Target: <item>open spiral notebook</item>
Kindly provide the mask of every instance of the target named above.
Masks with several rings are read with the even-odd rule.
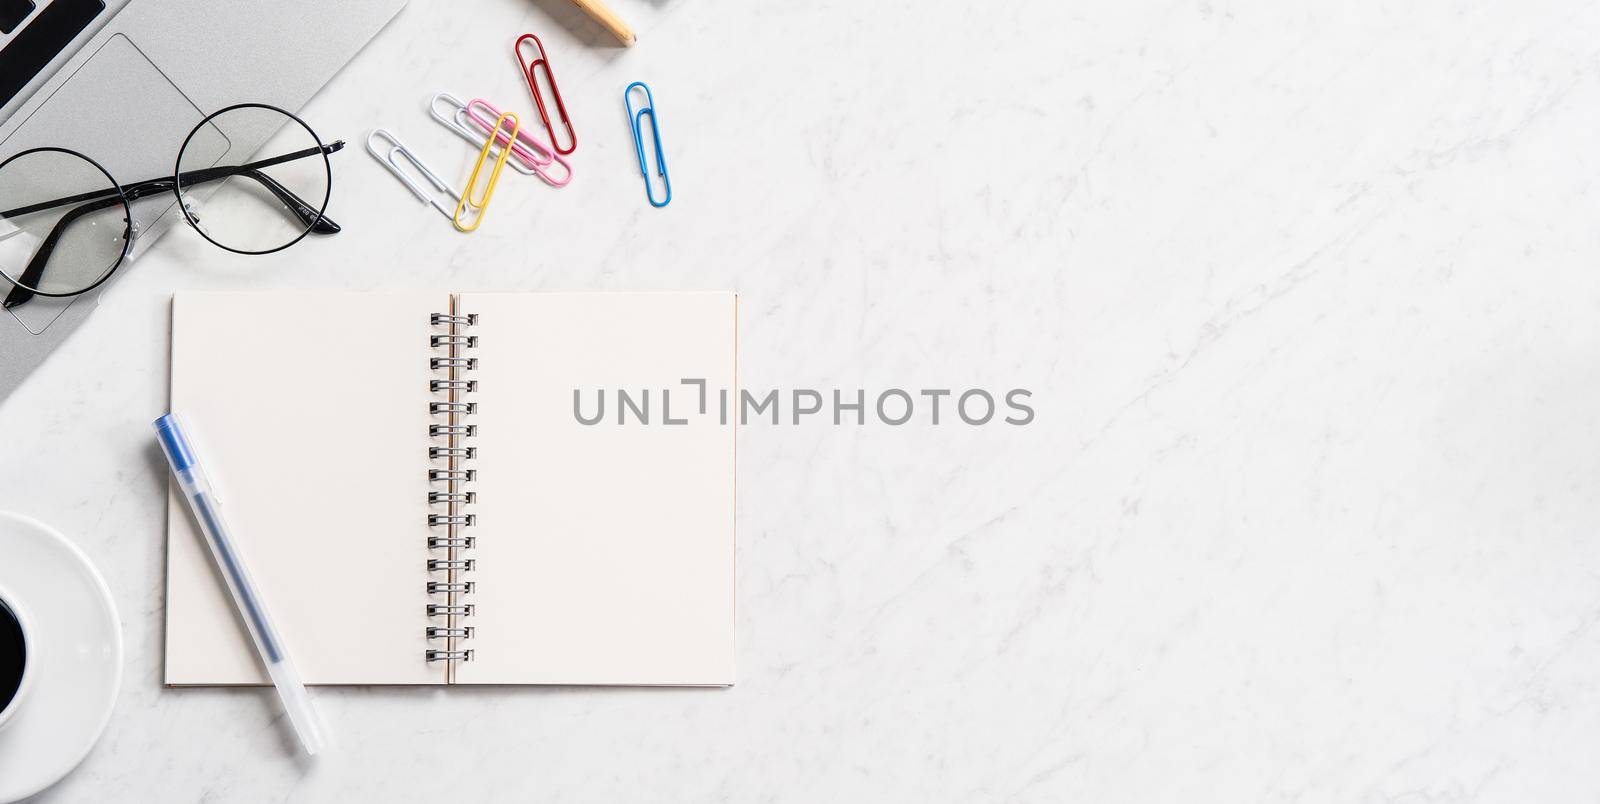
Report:
[[[711,415],[689,415],[685,424],[666,425],[661,418],[581,424],[574,411],[576,391],[591,405],[600,392],[674,389],[673,407],[692,398],[684,378],[734,391],[737,301],[732,293],[417,293],[288,292],[182,293],[174,298],[171,407],[189,423],[244,556],[305,680],[314,684],[543,684],[726,685],[734,681],[734,429]],[[169,512],[165,681],[170,685],[265,684],[267,679],[183,501],[172,495]]]

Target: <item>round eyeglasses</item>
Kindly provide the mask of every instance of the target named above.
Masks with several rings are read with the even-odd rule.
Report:
[[[0,305],[11,309],[36,296],[67,297],[85,293],[107,282],[125,260],[138,236],[131,204],[172,192],[187,223],[215,246],[240,254],[267,254],[287,248],[312,233],[333,234],[341,228],[324,215],[332,191],[329,155],[343,148],[342,140],[325,145],[305,122],[290,112],[266,104],[250,103],[229,106],[206,117],[183,139],[172,176],[121,185],[100,163],[81,153],[61,147],[40,147],[22,151],[0,162],[0,274],[14,286]],[[233,141],[262,142],[259,159],[236,153]]]

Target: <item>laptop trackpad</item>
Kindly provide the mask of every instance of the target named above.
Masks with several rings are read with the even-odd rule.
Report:
[[[114,35],[0,145],[0,157],[35,147],[54,146],[75,150],[99,162],[122,185],[172,175],[182,140],[204,116],[125,35]],[[35,335],[44,331],[69,305],[87,303],[82,297],[53,298],[37,297],[8,311]],[[171,193],[134,203],[133,214],[141,239],[157,236],[156,225],[177,201]],[[118,274],[131,267],[125,262]]]

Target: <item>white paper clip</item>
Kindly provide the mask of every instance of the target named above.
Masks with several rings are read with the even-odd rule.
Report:
[[[460,203],[462,195],[441,178],[392,133],[379,127],[369,134],[366,145],[368,152],[381,163],[420,200],[430,205],[447,218],[453,219],[455,206]],[[430,192],[400,164],[400,157],[411,164],[437,192]],[[441,204],[437,193],[446,193],[454,201],[449,205]],[[387,153],[373,142],[379,139],[389,142]]]

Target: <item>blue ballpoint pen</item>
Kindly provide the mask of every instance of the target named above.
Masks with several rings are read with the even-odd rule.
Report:
[[[296,733],[308,754],[315,755],[325,746],[323,727],[313,708],[307,691],[294,667],[233,542],[214,493],[189,440],[173,413],[154,421],[154,428],[177,481],[193,512]]]

